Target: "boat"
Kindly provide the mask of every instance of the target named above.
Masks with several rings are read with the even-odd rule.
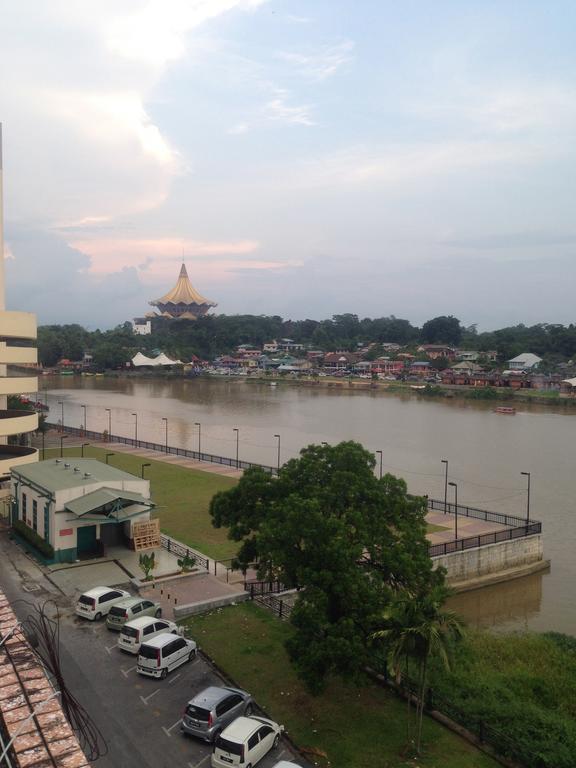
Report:
[[[516,411],[517,410],[513,407],[505,406],[499,406],[494,409],[495,414],[496,413],[512,415],[515,415]]]

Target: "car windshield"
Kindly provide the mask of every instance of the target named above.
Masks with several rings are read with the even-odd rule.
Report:
[[[216,746],[220,749],[227,752],[238,756],[242,756],[242,745],[228,740],[219,736],[218,736],[216,740]]]
[[[117,606],[112,606],[109,611],[110,615],[118,617],[126,617],[127,613],[125,609]]]
[[[81,595],[79,599],[79,602],[85,605],[87,605],[93,607],[94,605],[94,598],[85,595]]]
[[[158,649],[149,646],[143,645],[140,649],[140,656],[149,659],[158,659]]]
[[[195,706],[190,704],[187,708],[187,715],[197,720],[204,722],[208,722],[209,718],[209,711],[201,707]]]
[[[138,631],[136,628],[130,627],[125,627],[122,632],[121,634],[132,638],[138,638]]]

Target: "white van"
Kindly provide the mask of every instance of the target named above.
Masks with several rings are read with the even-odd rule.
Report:
[[[268,719],[254,716],[239,716],[216,737],[211,758],[211,768],[230,768],[230,766],[254,766],[272,749],[277,747],[284,727]]]
[[[143,642],[147,642],[158,635],[169,633],[173,635],[179,634],[177,625],[173,622],[163,619],[157,619],[154,617],[147,616],[134,619],[126,623],[121,630],[118,642],[118,646],[123,650],[134,654],[138,653],[140,647]]]
[[[75,613],[81,617],[96,621],[107,615],[111,607],[120,601],[130,596],[129,592],[118,588],[102,587],[95,587],[82,594],[79,598],[76,605]]]
[[[140,674],[164,679],[168,673],[182,664],[193,659],[197,653],[197,644],[193,641],[167,633],[163,633],[140,645],[137,665],[137,670]]]

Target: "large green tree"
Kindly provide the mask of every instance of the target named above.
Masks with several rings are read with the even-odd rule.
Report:
[[[288,586],[299,587],[299,596],[290,617],[296,631],[287,644],[288,652],[300,675],[312,691],[319,691],[330,674],[354,674],[363,668],[370,658],[370,635],[381,627],[386,608],[399,593],[408,594],[426,591],[433,584],[443,583],[443,572],[433,571],[426,540],[425,499],[408,495],[405,482],[388,474],[378,480],[374,473],[374,456],[356,442],[343,442],[336,446],[312,445],[302,450],[299,458],[290,460],[275,479],[259,468],[247,470],[236,487],[213,497],[210,510],[214,526],[227,526],[232,539],[241,543],[238,559],[243,567],[258,559],[260,576],[264,579],[278,579]]]

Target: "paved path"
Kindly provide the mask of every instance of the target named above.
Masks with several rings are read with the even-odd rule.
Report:
[[[427,538],[431,544],[437,544],[449,541],[453,541],[455,537],[455,515],[436,511],[429,511],[426,518],[427,522],[430,524],[444,527],[444,530],[427,533]],[[497,531],[506,530],[509,526],[491,522],[487,522],[475,518],[458,515],[458,538],[460,539],[490,533]]]

